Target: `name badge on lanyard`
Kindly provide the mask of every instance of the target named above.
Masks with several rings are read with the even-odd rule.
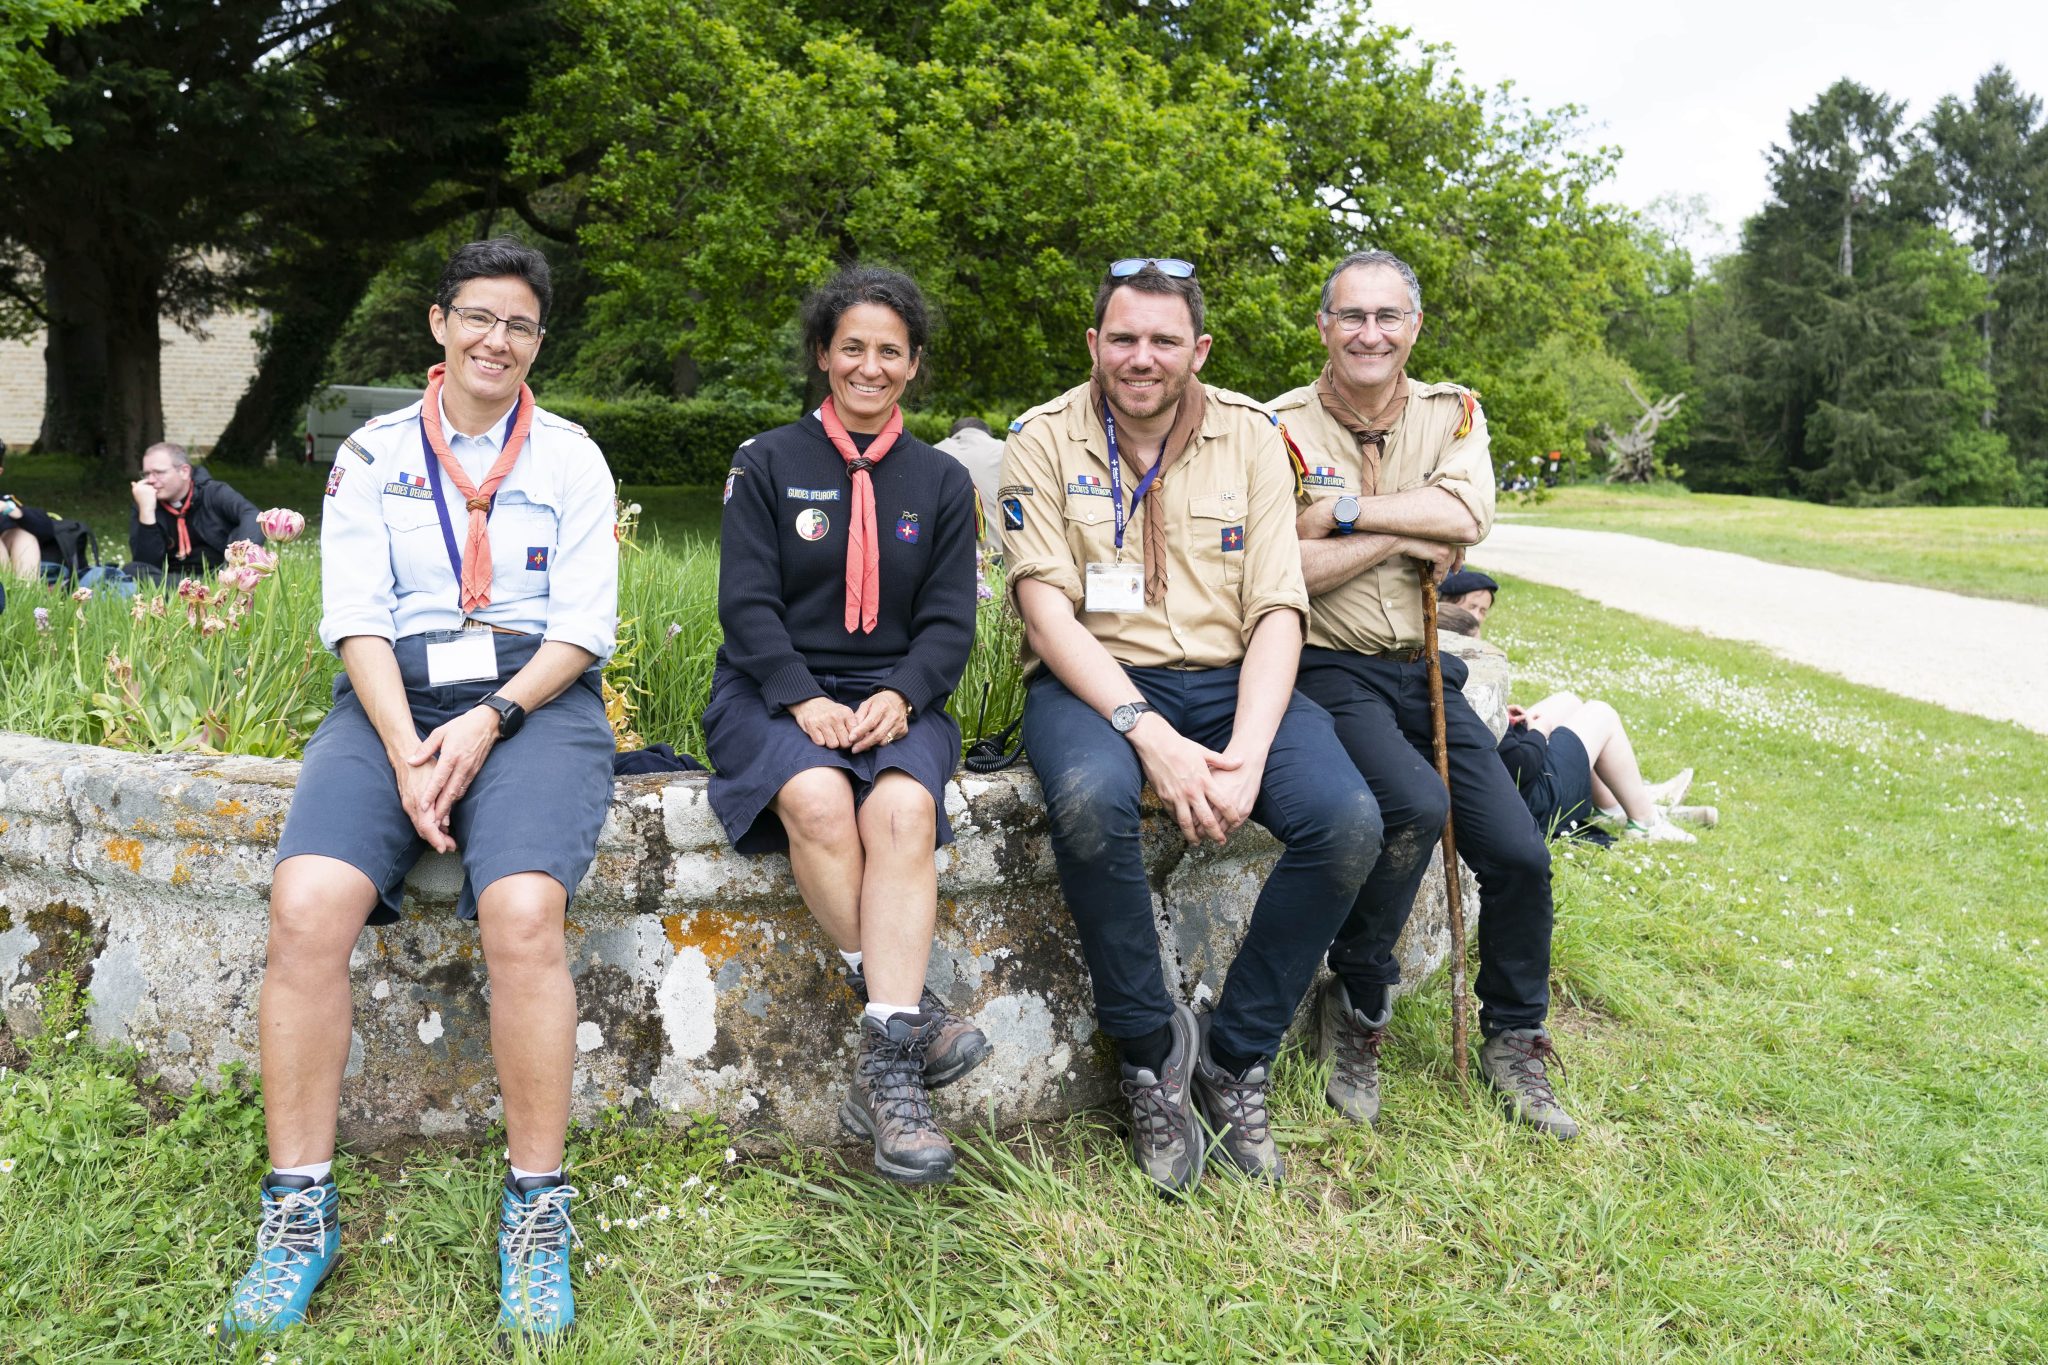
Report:
[[[1162,472],[1167,438],[1163,438],[1157,458],[1133,492],[1127,509],[1123,494],[1120,457],[1113,416],[1105,400],[1103,416],[1109,451],[1114,519],[1114,541],[1118,559],[1115,563],[1089,562],[1085,567],[1084,611],[1137,612],[1145,610],[1143,565],[1120,562],[1128,521]]]
[[[467,631],[461,639],[428,644],[427,653],[430,686],[440,687],[458,683],[498,679],[499,675],[495,644],[489,629]],[[462,572],[461,560],[444,494],[440,461],[428,438],[423,420],[421,434],[432,494],[460,605]],[[508,441],[519,411],[516,402],[501,433],[500,448]],[[495,492],[490,501],[494,510]],[[475,623],[464,622],[466,628]],[[485,513],[487,523],[490,511]]]

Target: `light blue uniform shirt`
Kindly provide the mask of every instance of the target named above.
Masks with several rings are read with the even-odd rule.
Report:
[[[468,618],[575,645],[605,661],[616,644],[618,555],[615,485],[601,452],[578,425],[536,407],[525,446],[497,493],[488,521],[493,573],[489,604]],[[436,508],[417,402],[404,409],[372,420],[342,444],[330,475],[322,531],[323,614],[319,637],[331,651],[347,636],[402,637],[463,626],[458,583]],[[442,409],[442,426],[452,455],[479,486],[500,454],[504,415],[484,435],[457,434]],[[453,481],[442,474],[441,491],[459,556],[466,541],[469,514]]]

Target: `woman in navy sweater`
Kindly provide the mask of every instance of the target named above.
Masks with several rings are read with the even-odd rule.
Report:
[[[970,477],[956,461],[904,432],[899,400],[918,370],[928,339],[927,311],[915,282],[894,271],[852,267],[809,297],[802,316],[804,351],[824,375],[829,396],[806,417],[742,443],[726,480],[721,548],[720,617],[724,635],[704,724],[712,764],[711,805],[739,852],[788,851],[798,891],[844,958],[864,1008],[854,1083],[840,1115],[849,1132],[872,1139],[878,1173],[910,1184],[943,1181],[953,1174],[953,1149],[932,1118],[928,1089],[958,1080],[988,1055],[986,1038],[924,987],[938,897],[933,849],[952,840],[942,795],[960,754],[960,731],[943,707],[963,672],[974,638],[978,501]]]

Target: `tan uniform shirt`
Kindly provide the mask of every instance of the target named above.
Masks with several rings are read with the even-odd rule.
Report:
[[[950,455],[966,469],[972,479],[982,506],[984,535],[983,548],[992,555],[1002,549],[1000,523],[996,501],[1004,443],[996,436],[968,427],[938,443],[936,448]]]
[[[1446,489],[1472,513],[1482,539],[1490,531],[1495,511],[1495,489],[1484,414],[1474,406],[1470,430],[1462,437],[1455,435],[1467,416],[1463,388],[1452,384],[1411,383],[1409,400],[1387,439],[1376,493],[1387,495],[1433,485]],[[1311,646],[1365,653],[1412,649],[1424,643],[1420,569],[1408,556],[1395,556],[1314,597],[1305,642]],[[1360,492],[1363,464],[1356,438],[1323,407],[1312,384],[1284,393],[1269,405],[1299,448],[1305,465],[1303,504]]]
[[[1075,605],[1079,621],[1126,667],[1217,668],[1240,663],[1256,623],[1269,611],[1287,607],[1306,614],[1308,605],[1294,530],[1293,469],[1276,425],[1262,407],[1241,394],[1209,387],[1202,425],[1187,450],[1157,483],[1169,515],[1166,595],[1135,612],[1084,611],[1085,566],[1091,562],[1141,564],[1149,497],[1130,518],[1120,553],[1114,543],[1115,519],[1106,435],[1084,384],[1018,418],[1006,440],[1000,495],[1009,590],[1028,577],[1057,586]],[[1137,483],[1126,467],[1122,482],[1127,505]],[[1027,673],[1039,665],[1026,649]]]

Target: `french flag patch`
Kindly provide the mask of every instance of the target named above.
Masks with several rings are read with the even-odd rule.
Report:
[[[1225,552],[1232,552],[1241,551],[1243,547],[1244,531],[1241,525],[1222,527],[1221,534],[1221,549]]]
[[[546,572],[548,568],[549,547],[529,547],[526,553],[526,567],[529,571]]]
[[[425,474],[414,474],[399,472],[397,476],[398,481],[411,487],[422,488],[428,487],[429,480]]]

